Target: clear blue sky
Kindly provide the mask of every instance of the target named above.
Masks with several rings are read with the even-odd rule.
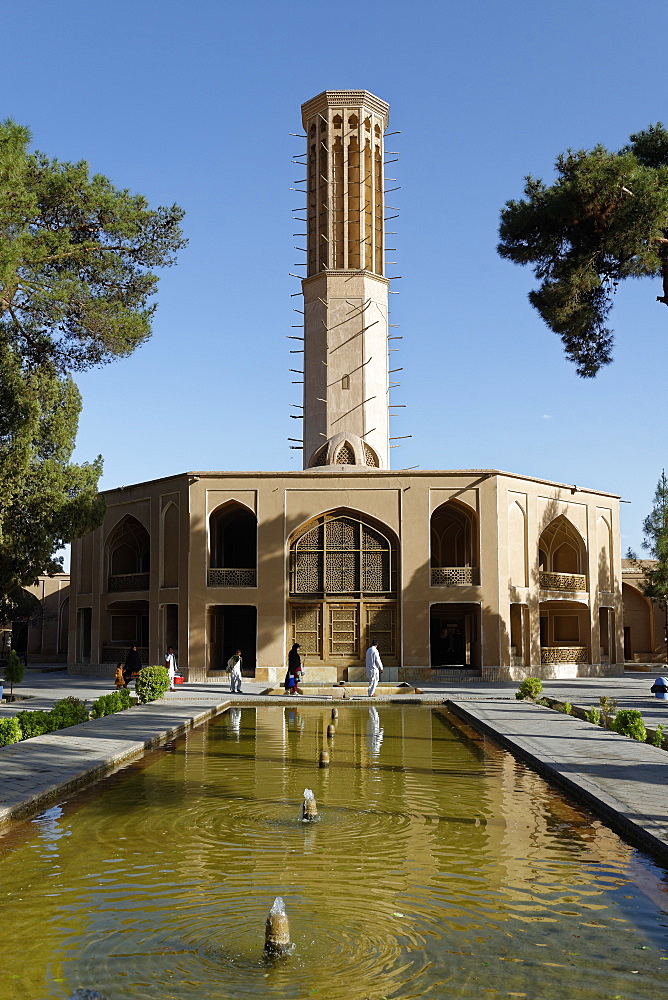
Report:
[[[631,132],[668,117],[665,76],[668,6],[648,0],[525,0],[446,2],[209,2],[205,0],[58,0],[3,3],[2,114],[31,127],[35,147],[63,160],[86,159],[116,184],[145,194],[153,205],[177,202],[185,208],[189,247],[161,279],[153,339],[132,357],[80,377],[84,401],[76,458],[105,457],[104,488],[188,470],[300,469],[302,454],[288,449],[290,403],[298,401],[289,348],[298,283],[288,276],[301,258],[290,211],[302,201],[289,189],[302,174],[289,160],[303,145],[288,133],[301,131],[300,103],[325,89],[367,88],[391,104],[389,148],[402,152],[390,175],[398,178],[397,263],[392,322],[400,323],[402,382],[392,401],[406,404],[391,433],[414,436],[393,454],[395,467],[497,468],[619,493],[632,504],[623,506],[623,547],[641,544],[641,526],[663,464],[668,310],[654,301],[659,289],[647,281],[619,289],[611,320],[617,336],[615,362],[594,381],[578,380],[554,336],[527,303],[533,276],[496,256],[498,214],[506,199],[520,195],[525,173],[551,178],[555,156],[567,147],[622,146]]]

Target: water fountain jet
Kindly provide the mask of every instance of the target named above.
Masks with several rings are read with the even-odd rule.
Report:
[[[318,815],[316,802],[314,794],[311,789],[305,788],[304,793],[302,807],[302,822],[312,822],[318,819]]]
[[[275,900],[267,917],[265,929],[265,942],[264,951],[270,955],[283,955],[291,951],[291,946],[288,920],[283,899],[279,896]]]

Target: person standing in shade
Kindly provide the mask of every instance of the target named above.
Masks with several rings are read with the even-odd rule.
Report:
[[[141,656],[136,645],[133,645],[131,649],[127,653],[123,672],[126,688],[130,680],[137,675],[142,668],[142,663]]]
[[[227,662],[227,668],[230,673],[230,689],[231,693],[241,693],[242,671],[242,658],[239,648]]]
[[[377,642],[373,641],[366,652],[366,677],[369,682],[368,695],[370,697],[374,696],[383,669],[383,665],[381,659],[377,646]]]
[[[291,685],[288,679],[290,689],[289,693],[294,693],[301,694],[298,689],[298,685],[300,681],[303,672],[302,668],[301,659],[298,651],[300,647],[299,643],[294,643],[288,654],[288,678],[293,677],[295,682]]]
[[[164,659],[165,659],[165,666],[168,671],[170,686],[170,690],[175,690],[174,679],[177,671],[175,654],[172,646],[168,646]]]

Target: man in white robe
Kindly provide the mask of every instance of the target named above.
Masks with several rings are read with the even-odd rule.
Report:
[[[380,655],[377,648],[377,643],[374,641],[367,650],[366,655],[366,677],[369,682],[368,695],[370,697],[374,695],[380,678],[380,674],[383,670],[383,666]]]
[[[241,693],[242,675],[242,658],[240,649],[236,651],[227,663],[227,668],[230,674],[230,689],[231,693]]]

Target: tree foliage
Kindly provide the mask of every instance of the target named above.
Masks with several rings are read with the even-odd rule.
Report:
[[[628,278],[661,277],[664,291],[656,300],[668,305],[668,131],[659,123],[631,136],[629,145],[614,153],[599,145],[590,151],[567,151],[556,159],[557,179],[551,186],[529,175],[525,180],[524,199],[508,201],[501,213],[499,255],[522,265],[532,265],[540,285],[528,297],[550,329],[561,337],[567,357],[575,363],[579,376],[591,377],[612,360],[613,333],[606,323],[618,283]]]
[[[641,563],[644,578],[642,586],[643,593],[648,597],[663,604],[668,612],[668,479],[663,469],[654,494],[652,509],[643,521],[643,547],[654,562],[650,565]]]
[[[53,554],[66,543],[99,525],[105,509],[96,492],[102,459],[77,465],[71,462],[82,402],[72,374],[128,355],[149,337],[155,306],[150,300],[159,281],[154,269],[174,263],[176,253],[185,243],[179,226],[184,213],[177,207],[151,209],[142,196],[114,188],[106,177],[90,174],[87,163],[62,163],[28,151],[30,133],[10,120],[0,124],[0,600],[15,586],[33,583],[37,574],[62,568]]]

